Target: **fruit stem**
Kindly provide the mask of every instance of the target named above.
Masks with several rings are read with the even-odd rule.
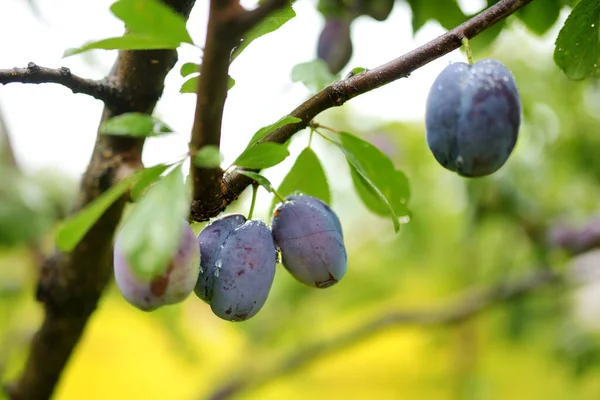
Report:
[[[308,146],[310,148],[312,143],[313,135],[315,131],[316,130],[312,127],[310,127],[310,132]]]
[[[257,192],[259,184],[256,182],[255,181],[252,185],[253,189],[252,198],[250,208],[247,219],[250,220],[252,219],[256,202]]]
[[[473,63],[473,59],[469,41],[469,39],[465,37],[463,37],[461,41],[461,42],[465,48],[468,61],[468,62],[471,66]]]
[[[278,200],[280,200],[281,203],[285,203],[286,201],[285,199],[278,191],[273,188],[272,192]]]

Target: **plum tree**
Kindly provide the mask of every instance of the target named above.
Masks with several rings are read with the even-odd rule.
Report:
[[[347,256],[340,223],[334,212],[319,200],[310,196],[288,196],[285,201],[275,210],[272,225],[273,237],[281,251],[283,265],[295,278],[306,285],[325,288],[337,283],[345,275],[347,266]]]
[[[195,291],[198,296],[210,305],[214,314],[223,319],[231,321],[243,321],[255,316],[265,304],[274,279],[277,254],[270,228],[261,220],[246,220],[243,216],[236,214],[218,219],[206,227],[200,234],[198,238],[203,255],[201,271]]]
[[[471,65],[460,62],[450,64],[438,76],[431,87],[426,104],[426,135],[429,148],[438,162],[444,167],[465,177],[479,177],[492,174],[505,164],[516,144],[521,120],[521,106],[520,97],[512,73],[500,62],[490,59],[486,59]]]
[[[142,278],[132,269],[121,247],[121,237],[117,236],[115,243],[113,256],[114,272],[117,286],[126,300],[139,309],[146,311],[152,311],[163,305],[173,304],[183,301],[191,294],[197,279],[200,262],[200,252],[194,232],[186,222],[183,226],[181,240],[179,247],[169,263],[165,267],[163,272],[148,279]]]

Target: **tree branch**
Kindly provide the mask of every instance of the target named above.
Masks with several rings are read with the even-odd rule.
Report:
[[[0,69],[0,84],[18,83],[31,84],[56,83],[71,89],[73,93],[78,93],[85,94],[102,101],[108,106],[114,108],[119,108],[125,101],[121,91],[107,79],[99,80],[84,79],[71,73],[69,69],[65,67],[54,69],[39,66],[31,62],[24,68]]]
[[[233,49],[239,42],[244,33],[258,23],[272,12],[286,4],[290,0],[270,0],[250,11],[243,9],[237,0],[212,0],[210,4],[209,15],[204,53],[197,89],[197,101],[190,145],[190,150],[192,154],[205,145],[213,145],[219,147],[220,143],[223,112],[228,90],[230,56]],[[194,188],[194,203],[201,204],[206,213],[213,216],[219,213],[224,207],[221,196],[223,191],[222,184],[223,170],[219,168],[205,168],[197,167],[192,163],[190,170]]]
[[[262,141],[284,143],[296,133],[307,127],[311,120],[324,111],[330,108],[340,106],[349,100],[355,97],[407,76],[414,71],[432,61],[460,47],[462,38],[471,39],[534,0],[500,0],[499,2],[478,14],[461,25],[424,45],[396,59],[374,69],[360,73],[347,79],[334,83],[315,95],[291,112],[290,115],[300,118],[301,122],[286,125],[274,131]],[[223,176],[222,181],[220,198],[213,195],[214,200],[210,205],[196,200],[192,204],[190,215],[195,221],[203,221],[215,216],[239,196],[252,180],[235,170]]]
[[[124,207],[124,199],[120,199],[107,210],[71,253],[56,253],[43,265],[36,294],[38,301],[43,302],[45,314],[42,325],[34,337],[25,367],[19,381],[7,390],[12,400],[43,400],[51,398],[62,371],[85,329],[87,323],[112,275],[112,239]],[[177,52],[173,50],[153,50],[149,51],[121,51],[111,73],[111,78],[117,89],[130,94],[127,102],[121,107],[114,109],[106,107],[102,116],[102,120],[127,112],[151,113],[163,91],[165,77],[177,61]],[[144,140],[108,135],[98,135],[90,162],[82,181],[76,211],[88,204],[122,178],[141,166],[141,154]],[[187,18],[195,0],[164,0],[166,4]]]
[[[563,282],[562,276],[547,269],[540,269],[519,280],[504,282],[486,289],[474,289],[459,297],[459,300],[450,305],[422,311],[407,311],[399,310],[386,313],[366,323],[338,336],[308,345],[283,357],[279,362],[254,376],[249,376],[247,368],[242,368],[238,374],[234,374],[235,378],[223,384],[205,398],[209,400],[223,400],[232,398],[242,392],[255,389],[273,379],[292,372],[307,365],[320,357],[353,345],[363,340],[390,328],[402,326],[436,326],[453,325],[477,316],[491,308],[500,304],[534,292],[550,285]]]

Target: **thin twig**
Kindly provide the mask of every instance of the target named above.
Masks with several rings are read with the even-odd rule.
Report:
[[[434,60],[460,47],[463,38],[471,39],[533,1],[534,0],[500,0],[499,2],[478,14],[461,25],[424,45],[398,58],[376,68],[358,74],[333,84],[313,96],[290,113],[292,116],[300,118],[301,122],[286,125],[276,130],[261,141],[284,143],[296,133],[307,127],[312,119],[325,110],[342,105],[350,99],[410,75],[414,71]],[[190,213],[191,218],[197,221],[203,221],[215,216],[222,211],[244,191],[246,187],[252,183],[251,179],[235,170],[222,176],[221,197],[215,196],[210,205],[199,201],[193,201]]]
[[[24,68],[0,69],[0,84],[18,83],[31,84],[56,83],[71,89],[73,93],[78,93],[85,94],[102,101],[108,106],[117,107],[124,101],[121,91],[106,79],[100,80],[85,79],[71,73],[70,69],[63,67],[56,69],[41,67],[31,62]]]
[[[321,357],[358,343],[387,329],[402,326],[438,326],[453,325],[474,317],[491,308],[524,295],[530,294],[549,285],[562,282],[562,276],[547,269],[540,269],[519,280],[504,282],[487,289],[474,289],[459,297],[458,301],[431,310],[411,311],[398,310],[386,313],[335,337],[307,345],[284,356],[275,364],[255,375],[249,374],[247,369],[241,369],[238,374],[233,374],[234,378],[220,386],[204,399],[211,400],[223,400],[232,398],[242,392],[253,390],[277,377],[281,377],[307,365]]]

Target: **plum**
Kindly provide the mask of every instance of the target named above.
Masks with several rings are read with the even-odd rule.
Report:
[[[210,303],[213,295],[213,290],[215,274],[215,266],[220,257],[221,250],[225,242],[231,233],[238,227],[242,225],[246,222],[246,218],[240,214],[230,214],[214,220],[201,231],[198,237],[198,241],[201,253],[200,266],[200,271],[194,291],[197,296],[205,302]]]
[[[342,227],[339,219],[333,210],[329,206],[329,205],[320,199],[312,196],[301,194],[296,194],[292,195],[286,196],[286,200],[293,201],[304,201],[314,205],[321,208],[325,211],[335,224],[341,236],[343,237]]]
[[[206,250],[216,258],[213,271],[212,287],[207,292],[211,294],[209,301],[214,314],[222,319],[230,321],[241,321],[249,319],[256,315],[265,303],[271,288],[274,278],[276,266],[277,252],[271,231],[264,222],[256,220],[249,220],[229,231],[222,244]]]
[[[328,68],[332,74],[337,74],[346,66],[352,56],[353,50],[350,27],[351,22],[344,18],[331,17],[326,19],[325,25],[318,39],[317,52],[317,57],[322,60],[327,64]]]
[[[443,167],[464,177],[481,177],[494,173],[506,163],[516,144],[521,120],[521,101],[512,73],[501,63],[492,59],[485,59],[471,65],[459,61],[446,67],[435,80],[428,95],[426,106],[426,135],[428,145],[435,158]]]
[[[117,236],[114,247],[113,262],[116,284],[125,299],[134,306],[144,311],[152,311],[164,305],[179,303],[187,298],[192,292],[198,276],[200,261],[200,250],[194,233],[190,226],[184,221],[179,247],[163,273],[146,280],[137,276],[128,263],[121,247],[119,235]]]
[[[275,241],[281,252],[283,265],[297,280],[307,285],[319,288],[326,288],[338,282],[345,275],[347,267],[347,255],[340,222],[334,212],[323,202],[311,196],[288,196],[285,202],[278,206],[274,213],[272,225],[272,230]]]

